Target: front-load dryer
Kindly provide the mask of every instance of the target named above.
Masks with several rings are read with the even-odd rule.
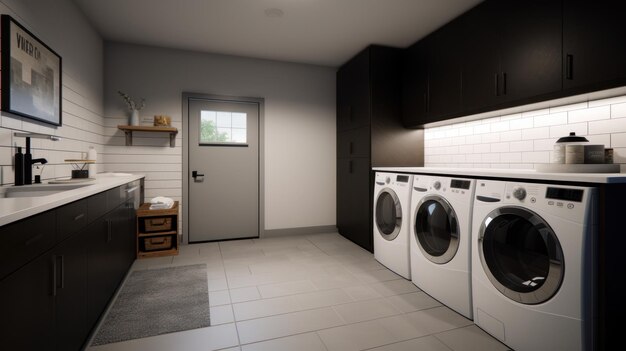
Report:
[[[473,210],[472,277],[474,320],[477,325],[516,351],[565,350],[571,351],[592,349],[593,342],[594,288],[593,273],[594,239],[596,231],[596,189],[587,187],[478,180]]]
[[[472,203],[476,180],[438,176],[414,175],[412,187],[410,236],[411,274],[413,283],[425,292],[447,306],[468,318],[472,319],[472,312],[470,255],[471,247],[471,219]]]
[[[412,179],[411,175],[377,172],[375,177],[374,194],[374,223],[373,227],[374,239],[374,255],[376,260],[397,274],[410,280],[409,243],[409,225],[408,212],[410,204],[410,192]]]

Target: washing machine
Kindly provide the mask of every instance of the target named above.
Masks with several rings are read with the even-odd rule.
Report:
[[[474,322],[481,328],[516,351],[588,350],[592,349],[594,333],[593,328],[595,298],[594,263],[594,249],[597,230],[597,189],[577,186],[478,180],[473,208],[472,275]]]
[[[472,320],[471,273],[470,265],[471,237],[471,216],[473,196],[476,180],[438,176],[414,175],[412,187],[410,233],[410,247],[411,275],[413,283],[425,292],[445,305]]]
[[[412,175],[377,172],[375,177],[374,192],[374,224],[373,228],[374,242],[374,255],[376,260],[397,274],[407,279],[411,279],[409,256],[409,219],[408,214],[410,203]]]

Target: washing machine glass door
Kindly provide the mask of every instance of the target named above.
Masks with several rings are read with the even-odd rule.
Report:
[[[395,239],[399,234],[402,223],[402,207],[397,195],[392,189],[384,188],[379,193],[376,199],[375,210],[375,222],[379,232],[383,238],[390,241]]]
[[[437,196],[424,196],[416,206],[414,234],[417,240],[418,246],[425,257],[432,262],[439,264],[444,264],[450,261],[455,255],[459,246],[459,229],[458,220],[455,212],[451,205],[444,198]]]
[[[502,293],[509,298],[517,302],[527,304],[538,304],[548,300],[557,292],[563,279],[564,267],[563,252],[557,237],[551,227],[538,215],[530,210],[519,207],[502,207],[493,211],[483,220],[478,235],[479,252],[483,269],[493,285]]]

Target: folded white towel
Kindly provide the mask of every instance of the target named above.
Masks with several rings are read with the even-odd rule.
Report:
[[[150,201],[151,204],[150,209],[171,209],[174,204],[174,200],[170,198],[166,197],[159,196],[154,198]]]

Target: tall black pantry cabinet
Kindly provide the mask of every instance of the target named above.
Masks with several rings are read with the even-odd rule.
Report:
[[[400,110],[400,70],[402,50],[393,48],[371,45],[341,66],[337,74],[337,226],[340,234],[367,250],[373,253],[373,176],[372,167],[412,167],[423,166],[423,130],[405,129],[402,124]]]

